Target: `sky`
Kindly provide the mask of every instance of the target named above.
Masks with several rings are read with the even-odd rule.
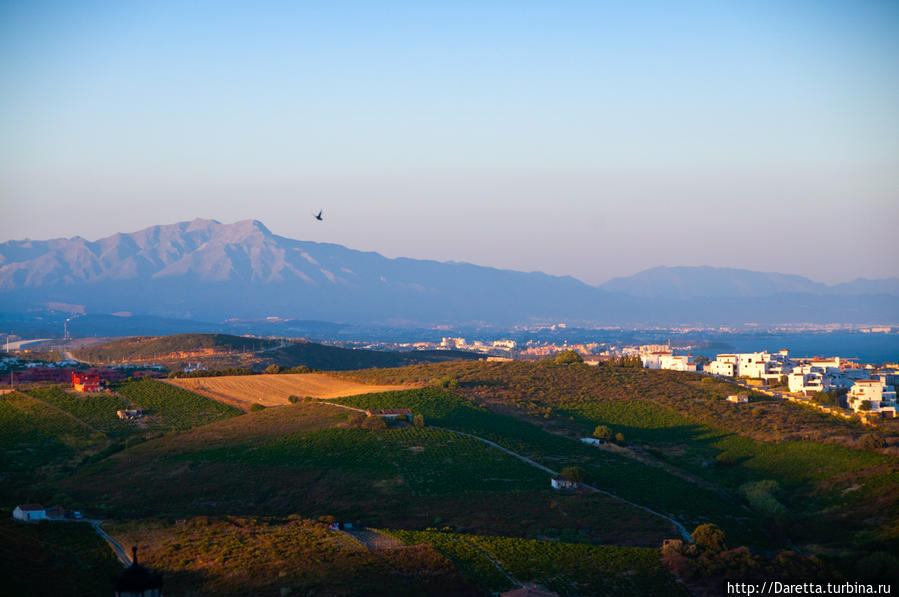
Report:
[[[795,273],[828,283],[899,275],[899,3],[869,1],[633,2],[40,2],[0,1],[0,240],[81,236],[89,239],[202,217],[227,222],[256,218],[277,234],[399,256],[457,261],[576,277],[592,284],[659,265],[707,265]],[[325,221],[311,218],[321,208]]]

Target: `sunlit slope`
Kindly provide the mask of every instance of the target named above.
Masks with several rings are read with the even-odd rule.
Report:
[[[267,406],[288,405],[290,396],[330,399],[367,393],[399,390],[411,387],[411,385],[376,385],[366,384],[322,374],[309,373],[307,374],[291,374],[211,377],[205,378],[186,378],[166,380],[171,384],[193,392],[247,410],[251,404],[257,403]]]

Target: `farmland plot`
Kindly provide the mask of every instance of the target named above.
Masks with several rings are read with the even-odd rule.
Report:
[[[290,395],[301,397],[308,396],[321,399],[331,399],[369,393],[408,389],[409,385],[371,385],[334,377],[324,374],[309,373],[303,374],[252,375],[246,376],[230,376],[199,378],[186,378],[166,380],[170,384],[233,406],[247,410],[252,404],[257,403],[267,406],[276,406],[288,404]]]

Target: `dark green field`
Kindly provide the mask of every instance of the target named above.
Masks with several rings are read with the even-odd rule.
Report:
[[[860,436],[873,430],[768,399],[737,406],[722,400],[734,387],[694,375],[616,367],[567,366],[554,364],[468,362],[352,372],[357,379],[381,382],[416,382],[430,387],[339,399],[339,405],[364,409],[408,408],[425,422],[417,427],[402,419],[381,430],[365,429],[357,412],[312,400],[247,413],[152,379],[117,384],[113,394],[72,395],[53,385],[0,397],[0,492],[9,503],[42,502],[83,510],[88,516],[129,522],[115,527],[130,541],[145,533],[149,559],[181,590],[213,595],[265,594],[282,589],[352,593],[352,585],[377,595],[386,581],[436,594],[477,594],[513,588],[508,575],[564,594],[676,594],[683,589],[667,571],[674,568],[694,588],[740,572],[853,575],[859,561],[873,570],[893,565],[899,532],[897,460],[888,453],[855,448]],[[669,516],[691,531],[704,522],[723,528],[728,547],[750,546],[730,551],[682,553],[662,564],[658,549],[662,540],[681,536]],[[416,548],[395,547],[371,553],[321,527],[318,518],[380,529]],[[549,473],[477,438],[482,438],[555,471],[577,466],[596,491],[553,491]],[[599,424],[623,436],[601,449],[581,442]],[[138,407],[149,412],[140,422],[120,422],[114,412],[122,407]],[[46,554],[65,540],[53,536],[34,544]],[[310,559],[321,563],[314,569],[297,564]],[[874,430],[890,439],[889,426]]]

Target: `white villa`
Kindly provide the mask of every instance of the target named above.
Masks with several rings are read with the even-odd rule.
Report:
[[[679,371],[696,371],[697,367],[690,355],[675,355],[669,351],[653,351],[639,354],[644,368],[653,369],[665,369]]]
[[[856,381],[847,395],[848,406],[854,411],[859,412],[878,413],[894,417],[896,416],[897,400],[897,395],[893,386],[887,385],[879,379]]]

